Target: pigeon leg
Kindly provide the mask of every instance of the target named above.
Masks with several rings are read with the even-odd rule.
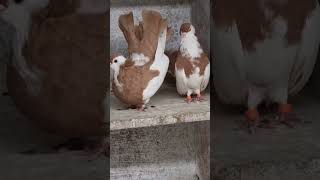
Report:
[[[297,117],[298,116],[292,114],[292,105],[290,104],[279,104],[278,109],[280,123],[284,124],[289,127],[292,128],[296,127],[295,126],[294,123],[301,122],[301,119]]]
[[[141,107],[137,107],[137,110],[141,112],[145,112],[146,106],[144,105],[139,106]]]
[[[187,98],[186,96],[185,100],[188,104],[192,102],[192,98],[191,95],[187,95]]]
[[[197,90],[197,96],[196,100],[199,102],[201,102],[205,100],[201,94],[200,90]]]
[[[185,100],[188,104],[192,102],[192,96],[191,98],[192,92],[193,91],[189,90],[187,92],[187,96]]]
[[[254,134],[259,123],[260,122],[259,113],[256,108],[251,108],[251,109],[249,108],[245,113],[246,118],[248,127],[249,133]]]

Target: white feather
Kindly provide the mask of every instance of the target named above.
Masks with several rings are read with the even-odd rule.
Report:
[[[119,55],[121,56],[118,56],[112,59],[112,64],[110,66],[110,72],[113,77],[111,78],[114,82],[117,87],[117,88],[121,93],[122,89],[123,84],[119,82],[118,77],[120,69],[120,66],[124,64],[125,63],[127,59],[123,56]]]
[[[201,84],[200,89],[201,91],[206,90],[204,89],[208,86],[210,77],[210,62],[206,67],[204,72],[204,76],[202,81]]]
[[[180,69],[180,70],[175,67],[176,79],[176,85],[178,93],[182,95],[186,95],[188,91],[194,94],[196,94],[199,90],[202,91],[206,88],[209,82],[210,72],[210,65],[207,65],[205,71],[204,75],[201,75],[200,77],[200,71],[199,67],[196,67],[193,73],[188,77],[187,77],[185,72],[184,69]]]
[[[299,44],[287,46],[286,38],[287,24],[282,17],[277,17],[273,22],[273,30],[271,38],[255,43],[256,51],[248,53],[242,47],[237,26],[234,24],[227,32],[223,29],[213,28],[213,46],[215,54],[214,69],[212,70],[216,91],[221,100],[226,103],[237,104],[241,104],[248,103],[251,107],[263,100],[270,99],[276,102],[284,102],[287,100],[288,92],[295,93],[299,91],[306,83],[313,69],[316,59],[317,52],[320,41],[320,10],[319,6],[313,11],[311,16],[307,19],[306,25],[302,33],[302,40]],[[303,77],[297,84],[293,82],[301,75]],[[247,100],[247,95],[249,95],[249,103]]]
[[[149,57],[146,57],[144,54],[140,53],[132,53],[131,57],[133,62],[134,62],[134,65],[137,66],[142,66],[146,64],[146,63],[150,61]]]
[[[200,45],[197,38],[194,33],[195,33],[194,27],[192,25],[191,27],[191,31],[187,32],[188,33],[183,33],[183,35],[181,39],[180,46],[180,51],[182,55],[186,57],[197,58],[201,56],[201,54],[203,51],[200,47]]]
[[[168,70],[169,64],[169,58],[164,54],[166,39],[167,32],[167,28],[164,28],[164,30],[160,35],[158,40],[158,44],[155,56],[155,59],[153,63],[150,67],[151,70],[158,70],[160,74],[152,79],[148,84],[146,88],[143,92],[143,100],[146,102],[144,103],[148,103],[149,99],[158,91],[161,86],[163,82],[165,77]]]

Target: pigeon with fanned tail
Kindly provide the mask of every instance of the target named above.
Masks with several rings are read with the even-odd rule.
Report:
[[[167,23],[158,12],[143,10],[142,13],[143,22],[136,26],[134,24],[132,11],[128,14],[122,15],[119,18],[119,26],[123,33],[128,45],[128,52],[129,54],[128,59],[121,55],[116,55],[111,58],[110,66],[113,72],[113,76],[112,89],[115,96],[122,102],[132,107],[133,106],[140,110],[144,110],[151,97],[158,91],[163,82],[169,66],[169,58],[164,54],[166,39],[167,41],[167,33],[171,31],[167,28]]]

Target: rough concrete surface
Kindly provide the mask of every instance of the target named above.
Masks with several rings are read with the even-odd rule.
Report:
[[[122,130],[111,131],[111,141],[110,162],[111,168],[110,173],[111,179],[119,180],[134,179],[150,179],[159,180],[170,179],[196,180],[199,178],[203,180],[209,179],[209,143],[210,121],[202,121],[200,122],[184,123],[150,127]]]
[[[184,101],[184,97],[178,95],[176,91],[176,87],[171,84],[164,84],[160,90],[152,97],[148,106],[145,112],[139,112],[135,109],[128,109],[127,105],[123,104],[111,93],[110,112],[110,130],[133,128],[153,126],[171,124],[189,122],[197,121],[201,121],[210,119],[210,93],[206,92],[204,95],[205,101],[198,103],[195,102],[188,104]]]
[[[198,104],[194,102],[190,104],[185,103],[184,98],[176,93],[175,85],[168,80],[150,101],[149,108],[144,112],[139,112],[133,109],[128,110],[113,96],[111,97],[110,122],[111,133],[110,136],[110,167],[111,165],[110,173],[111,179],[121,180],[134,179],[148,179],[161,180],[165,179],[172,180],[179,179],[186,180],[209,179],[209,161],[210,109],[210,96],[209,91],[205,92],[205,101]]]
[[[93,161],[87,161],[91,158],[86,155],[73,152],[63,152],[56,154],[22,154],[21,152],[32,149],[45,149],[64,141],[63,138],[50,135],[37,128],[27,120],[19,113],[17,111],[9,96],[4,97],[0,95],[0,119],[1,123],[0,130],[0,164],[1,180],[22,180],[20,179],[31,180],[39,179],[44,180],[70,180],[74,179],[85,180],[106,180],[109,169],[107,162],[109,160],[103,157]]]
[[[212,104],[214,113],[214,120],[211,126],[213,138],[210,139],[213,150],[211,153],[211,177],[216,180],[291,180],[320,179],[320,143],[319,139],[320,133],[320,98],[317,98],[309,88],[291,100],[296,114],[301,117],[304,122],[300,124],[294,129],[290,129],[284,126],[280,126],[274,129],[258,129],[257,133],[253,135],[248,134],[244,129],[240,128],[237,122],[244,121],[243,111],[239,112],[239,108],[225,108],[216,101]]]

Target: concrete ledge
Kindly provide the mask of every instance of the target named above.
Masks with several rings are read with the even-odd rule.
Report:
[[[210,119],[210,96],[209,92],[206,92],[205,96],[205,101],[198,104],[194,102],[189,104],[184,101],[184,98],[178,95],[174,86],[175,85],[164,85],[150,101],[148,109],[144,112],[140,112],[134,109],[128,109],[124,104],[120,103],[116,97],[111,94],[110,121],[110,130],[133,128],[172,124],[188,122],[203,121]]]
[[[170,163],[148,164],[144,164],[142,165],[138,164],[135,166],[126,167],[122,168],[112,168],[111,170],[111,174],[110,178],[114,180],[139,180],[143,179],[162,180],[164,179],[169,180],[175,180],[179,179],[188,180],[198,180],[198,175],[196,175],[196,166],[195,162],[175,162],[174,163]]]
[[[166,5],[175,4],[173,5],[180,4],[188,4],[192,2],[194,0],[111,0],[111,6],[130,6],[147,5]]]

